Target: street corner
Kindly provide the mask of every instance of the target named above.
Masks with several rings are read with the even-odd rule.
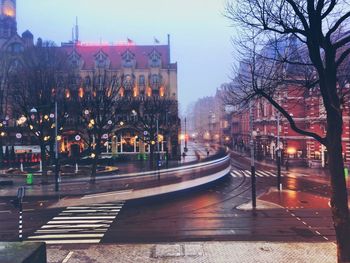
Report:
[[[285,190],[279,191],[275,190],[271,190],[266,193],[260,196],[259,200],[275,204],[282,207],[290,209],[305,209],[309,208],[316,209],[326,209],[330,207],[329,202],[329,198],[315,194],[308,193],[299,191],[289,190]]]
[[[283,207],[276,203],[264,200],[257,199],[255,208],[253,208],[252,202],[245,203],[237,207],[236,208],[236,209],[244,211],[260,210],[264,210],[279,209],[283,208]]]

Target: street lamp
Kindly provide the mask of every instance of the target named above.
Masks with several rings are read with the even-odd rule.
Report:
[[[49,118],[55,118],[55,137],[54,135],[55,141],[54,147],[55,149],[55,191],[58,192],[59,190],[59,176],[58,157],[58,109],[57,100],[55,100],[55,112],[54,114],[46,115],[44,117],[47,121]],[[37,115],[38,111],[34,106],[30,111],[31,115],[32,114],[31,118],[34,119],[36,113]],[[30,126],[31,131],[33,127],[32,125],[31,125]],[[41,164],[42,166],[42,162],[41,160]],[[44,156],[41,157],[44,158]],[[43,168],[39,169],[42,170],[42,169]]]
[[[249,103],[249,112],[250,132],[250,140],[251,160],[251,175],[252,195],[252,206],[254,210],[256,207],[256,185],[255,166],[254,146],[254,138],[256,134],[253,129],[254,120],[253,103],[251,100]]]

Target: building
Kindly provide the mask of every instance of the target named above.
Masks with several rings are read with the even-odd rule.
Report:
[[[160,151],[169,153],[173,158],[180,156],[178,144],[178,134],[180,127],[177,104],[178,98],[177,75],[177,63],[171,62],[170,45],[170,35],[166,44],[161,44],[157,41],[151,45],[137,45],[129,39],[127,41],[115,44],[91,43],[84,43],[79,40],[79,29],[77,24],[72,39],[58,47],[67,57],[67,64],[71,74],[75,76],[75,80],[66,87],[64,92],[68,94],[77,94],[87,81],[91,80],[96,71],[104,71],[120,85],[119,97],[129,97],[136,100],[149,97],[165,98],[174,102],[174,106],[169,111],[164,113],[168,119],[172,120],[174,125],[171,130],[161,136]],[[29,31],[25,31],[20,37],[17,33],[16,10],[16,0],[0,0],[0,50],[2,55],[6,54],[11,56],[11,63],[15,63],[25,49],[34,45],[33,36]],[[104,154],[122,154],[135,155],[139,153],[148,153],[150,147],[140,139],[140,134],[127,125],[120,125],[110,134],[104,135]],[[0,116],[2,123],[9,131],[16,126],[16,120],[8,106],[12,103],[6,94],[9,88],[6,84],[6,75],[3,71],[0,75],[1,85],[1,109]],[[78,148],[82,152],[86,146],[82,141],[77,140],[77,134],[69,125],[64,129],[59,148],[61,153],[69,155]],[[17,140],[14,133],[9,132],[5,142],[11,146],[20,144],[24,142],[31,144],[33,140]]]
[[[72,67],[72,71],[76,72],[78,77],[78,82],[71,86],[71,93],[75,92],[87,82],[91,81],[96,71],[106,71],[120,86],[119,93],[121,97],[128,97],[135,99],[154,97],[165,98],[177,102],[178,98],[177,87],[177,64],[170,61],[170,38],[168,35],[168,41],[167,45],[136,45],[132,42],[124,43],[113,45],[103,45],[85,44],[78,41],[62,44],[61,48],[67,54],[68,64]],[[109,142],[106,142],[106,152],[117,154],[131,154],[148,152],[150,150],[147,144],[140,140],[141,135],[124,121],[126,125],[121,126],[112,134]],[[179,127],[172,131],[169,138],[164,138],[160,146],[162,153],[166,149],[175,157],[178,153],[178,137]],[[70,141],[68,135],[61,145],[62,152],[70,152],[71,143],[76,144],[73,137]],[[171,110],[178,120],[178,111],[177,106]]]
[[[253,127],[251,128],[250,123],[249,107],[247,105],[245,108],[234,111],[231,120],[231,129],[233,140],[233,145],[236,150],[243,151],[249,151],[250,143],[251,129],[252,129],[254,137],[255,153],[258,160],[265,160],[272,161],[276,160],[277,138],[279,133],[280,141],[280,147],[283,152],[282,158],[285,163],[286,159],[291,165],[303,165],[311,167],[323,167],[327,166],[327,152],[326,148],[314,139],[297,133],[291,127],[289,123],[281,114],[277,112],[269,102],[263,99],[259,99],[252,103],[253,119]],[[286,85],[276,93],[276,99],[290,114],[294,119],[297,126],[302,129],[314,132],[323,137],[326,133],[326,115],[321,96],[318,90],[311,89],[308,93],[294,88],[293,85]],[[350,137],[349,133],[350,121],[350,101],[344,101],[343,114],[343,122],[344,120],[342,143],[344,161],[346,165],[350,166]],[[346,89],[350,89],[347,85]]]

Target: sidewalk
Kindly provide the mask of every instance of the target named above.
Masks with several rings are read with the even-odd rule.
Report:
[[[336,262],[336,248],[335,244],[330,242],[316,243],[303,243],[257,242],[229,242],[213,242],[169,243],[152,244],[108,245],[103,244],[88,246],[77,246],[76,248],[55,246],[48,247],[48,263],[74,263],[89,262],[108,263],[112,262],[119,263],[147,263],[151,262],[160,263],[204,262],[213,263],[266,263],[289,262],[308,263],[312,262],[325,263],[332,263]]]

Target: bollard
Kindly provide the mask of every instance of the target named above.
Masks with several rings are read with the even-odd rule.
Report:
[[[33,183],[33,174],[32,173],[28,173],[26,179],[27,186],[28,185],[32,185]]]

